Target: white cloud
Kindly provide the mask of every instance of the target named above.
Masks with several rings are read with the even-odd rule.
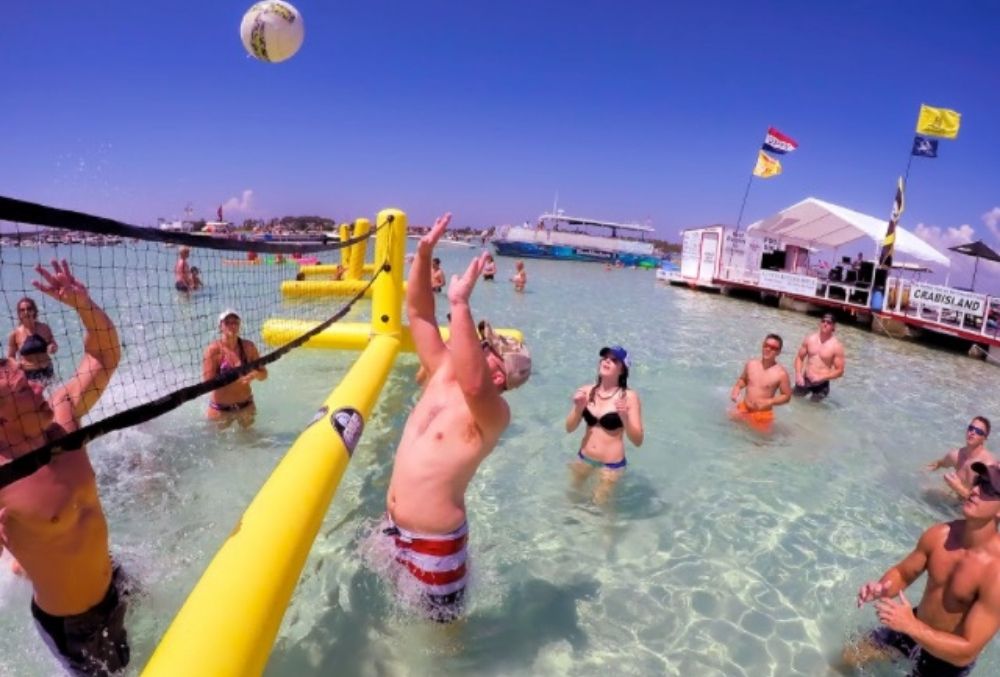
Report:
[[[975,231],[970,225],[966,224],[956,227],[943,228],[938,226],[929,226],[922,223],[917,225],[914,231],[915,235],[942,252],[952,246],[969,242],[977,239]]]
[[[230,197],[222,206],[224,213],[230,213],[234,212],[244,214],[248,214],[252,208],[253,190],[247,189],[242,192],[241,197]]]
[[[984,223],[996,239],[1000,240],[1000,207],[995,207],[981,216]]]

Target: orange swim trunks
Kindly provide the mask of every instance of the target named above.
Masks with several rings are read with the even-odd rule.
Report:
[[[745,403],[742,399],[735,407],[740,419],[744,420],[752,428],[760,432],[766,432],[770,431],[774,420],[774,410],[750,411]]]

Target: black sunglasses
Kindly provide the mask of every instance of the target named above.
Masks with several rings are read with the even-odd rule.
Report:
[[[974,433],[980,436],[987,437],[987,432],[983,429],[971,424],[967,427],[967,431]]]

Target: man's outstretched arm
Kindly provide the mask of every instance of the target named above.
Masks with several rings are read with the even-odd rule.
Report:
[[[431,284],[431,273],[430,262],[434,247],[446,229],[451,219],[451,214],[447,213],[437,219],[430,232],[423,236],[419,242],[409,274],[406,296],[407,313],[410,330],[419,359],[430,375],[434,374],[448,351],[441,338],[435,314],[435,304]]]

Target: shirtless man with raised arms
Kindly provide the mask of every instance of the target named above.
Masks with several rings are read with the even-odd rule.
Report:
[[[453,276],[447,291],[451,312],[449,345],[443,343],[436,319],[430,267],[432,250],[449,224],[450,213],[438,219],[429,233],[420,240],[409,275],[406,300],[409,325],[418,357],[428,376],[426,387],[406,423],[396,454],[387,497],[387,513],[380,532],[392,540],[395,561],[403,566],[397,575],[409,578],[406,588],[418,588],[420,610],[433,621],[450,622],[462,613],[465,586],[468,530],[464,497],[466,488],[483,460],[490,454],[510,420],[510,410],[501,393],[526,383],[531,370],[531,358],[524,344],[498,336],[488,329],[481,341],[470,311],[469,298],[485,263],[485,253],[472,261],[462,276]]]
[[[795,358],[794,365],[796,384],[793,393],[798,396],[811,395],[811,400],[820,401],[829,395],[830,387],[829,382],[843,376],[845,368],[845,356],[843,346],[834,334],[835,320],[832,313],[826,313],[822,317],[818,331],[811,334],[804,340]]]
[[[129,650],[124,625],[125,605],[120,588],[122,579],[109,554],[108,529],[97,490],[95,475],[85,447],[59,454],[37,472],[0,489],[0,549],[9,549],[33,585],[31,612],[46,644],[72,675],[105,675],[118,671],[129,663]],[[46,401],[41,383],[28,381],[12,359],[0,363],[0,463],[7,463],[79,428],[79,419],[93,407],[105,390],[120,359],[120,344],[116,329],[106,313],[93,302],[83,284],[74,278],[67,263],[53,261],[51,272],[38,266],[36,270],[44,281],[33,283],[40,291],[76,311],[84,328],[84,355],[73,376]]]

